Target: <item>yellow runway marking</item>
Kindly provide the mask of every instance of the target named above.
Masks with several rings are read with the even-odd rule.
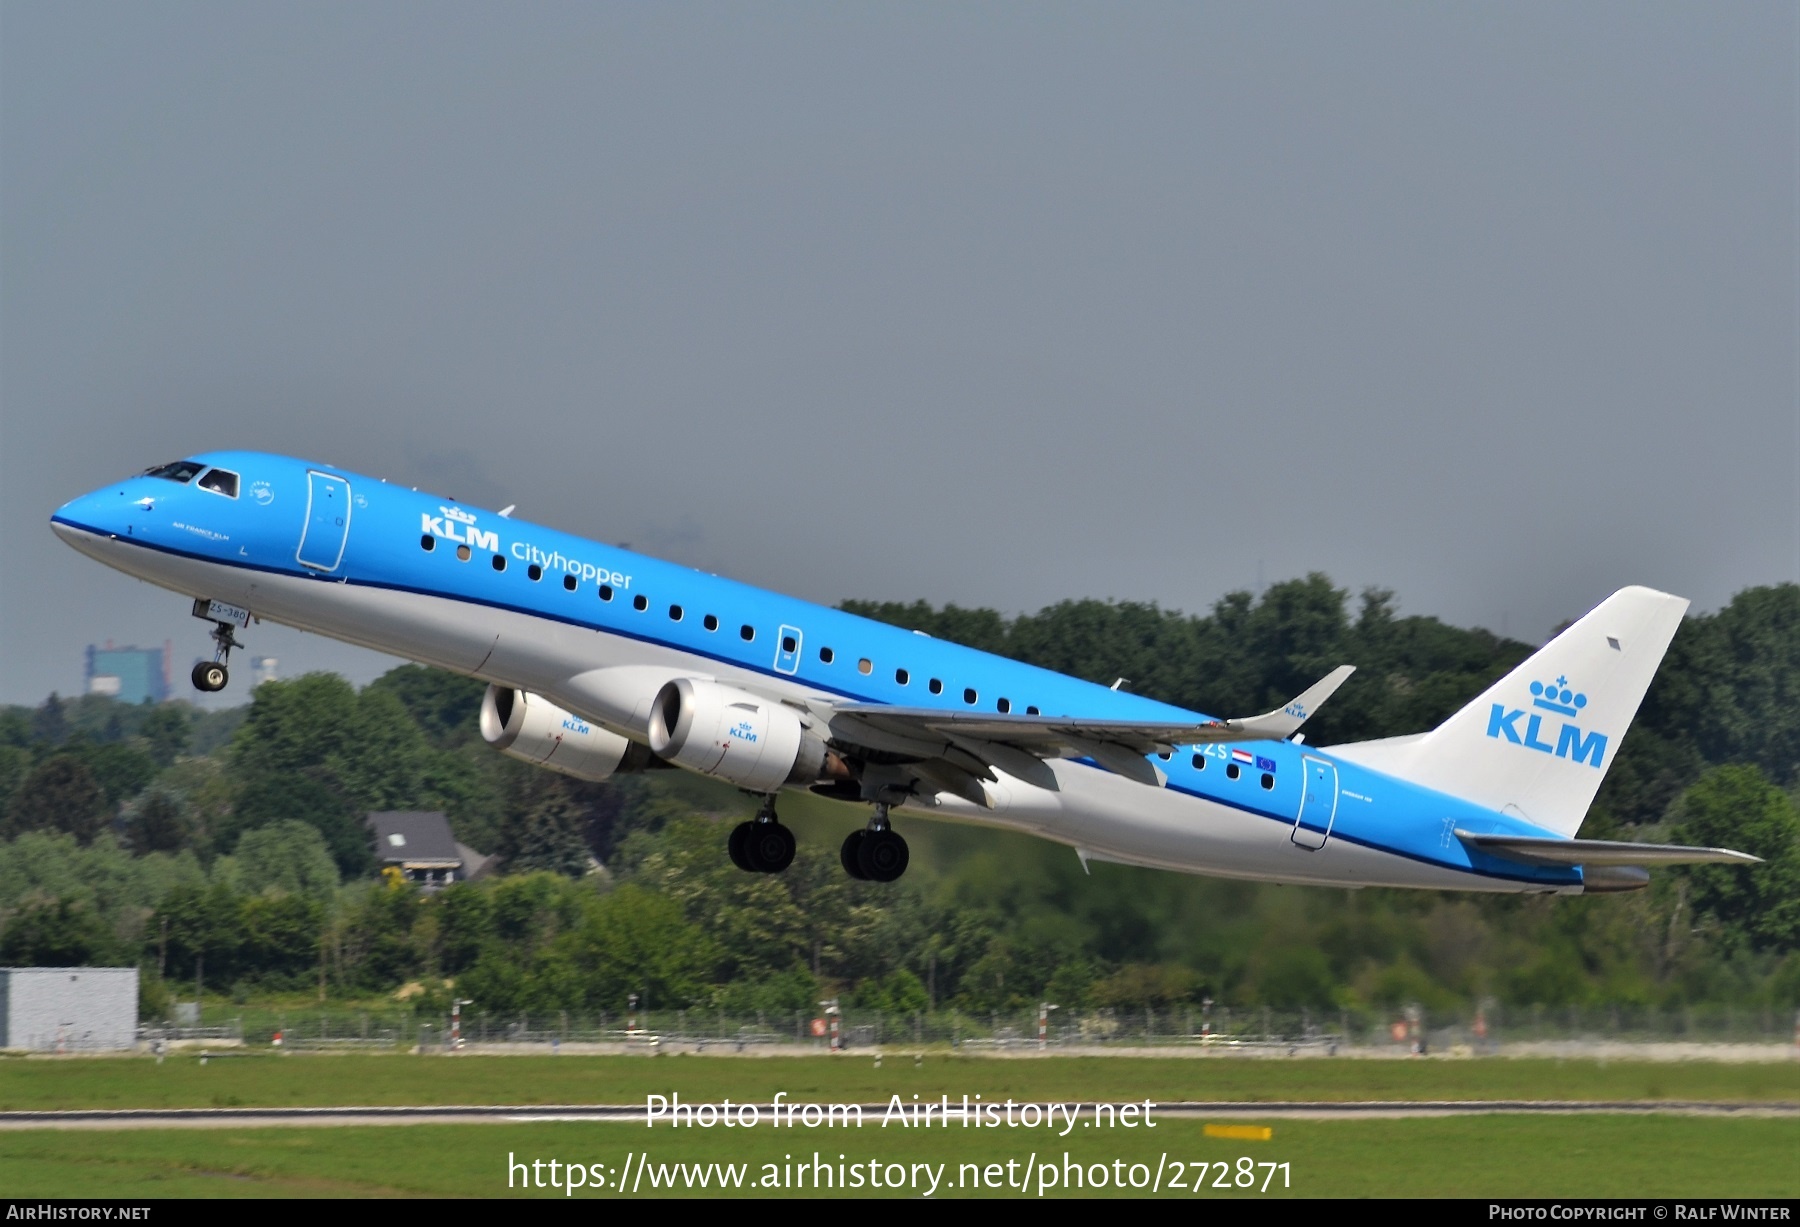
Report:
[[[1263,1126],[1209,1124],[1204,1125],[1203,1134],[1208,1137],[1242,1140],[1265,1141],[1272,1139],[1273,1127]]]

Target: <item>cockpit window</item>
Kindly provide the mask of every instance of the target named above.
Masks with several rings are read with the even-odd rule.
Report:
[[[233,472],[215,468],[206,472],[198,483],[199,487],[232,498],[238,497],[239,475]]]
[[[162,478],[182,483],[188,483],[207,466],[196,462],[184,460],[147,469],[144,475]]]

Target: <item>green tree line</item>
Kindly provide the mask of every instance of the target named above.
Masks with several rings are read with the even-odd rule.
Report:
[[[1520,1004],[1800,1002],[1800,586],[1749,589],[1719,612],[1686,619],[1582,833],[1730,845],[1766,857],[1766,866],[1660,872],[1647,892],[1581,899],[1287,888],[1096,865],[1089,874],[1066,849],[1011,835],[913,821],[914,870],[893,886],[851,882],[836,865],[835,842],[863,815],[824,800],[785,809],[802,835],[800,856],[783,876],[743,875],[723,855],[723,836],[748,805],[735,791],[673,771],[586,785],[515,763],[487,749],[476,732],[480,685],[417,665],[398,668],[360,691],[331,674],[261,685],[238,710],[204,714],[182,703],[130,707],[96,696],[0,711],[0,960],[12,964],[139,963],[151,984],[193,976],[241,995],[281,991],[366,999],[415,983],[419,1008],[438,1009],[452,989],[497,1011],[618,1010],[629,991],[657,1005],[760,1011],[807,1009],[827,991],[869,1008],[1003,1010],[1049,997],[1071,1007],[1170,1005],[1206,997],[1245,1006],[1375,1008],[1415,1001],[1443,1009],[1487,997]],[[1320,745],[1427,730],[1529,654],[1529,645],[1398,613],[1390,592],[1346,593],[1316,575],[1225,598],[1203,617],[1127,603],[1072,601],[1011,619],[987,610],[850,603],[852,611],[991,651],[1220,715],[1265,710],[1343,661],[1360,670],[1308,730]],[[498,876],[431,894],[378,880],[363,816],[373,809],[443,809],[461,841],[500,856]]]

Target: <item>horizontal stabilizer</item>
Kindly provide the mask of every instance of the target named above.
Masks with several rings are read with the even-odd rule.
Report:
[[[1458,829],[1454,834],[1468,846],[1498,857],[1534,865],[1595,866],[1648,866],[1709,863],[1746,864],[1761,863],[1761,858],[1733,850],[1675,845],[1576,839],[1565,839],[1476,834]]]

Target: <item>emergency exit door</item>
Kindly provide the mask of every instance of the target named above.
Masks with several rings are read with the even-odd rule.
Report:
[[[1334,820],[1338,797],[1338,774],[1335,764],[1327,760],[1306,755],[1302,761],[1304,772],[1304,789],[1300,809],[1291,836],[1293,843],[1308,850],[1319,850],[1326,843]]]

